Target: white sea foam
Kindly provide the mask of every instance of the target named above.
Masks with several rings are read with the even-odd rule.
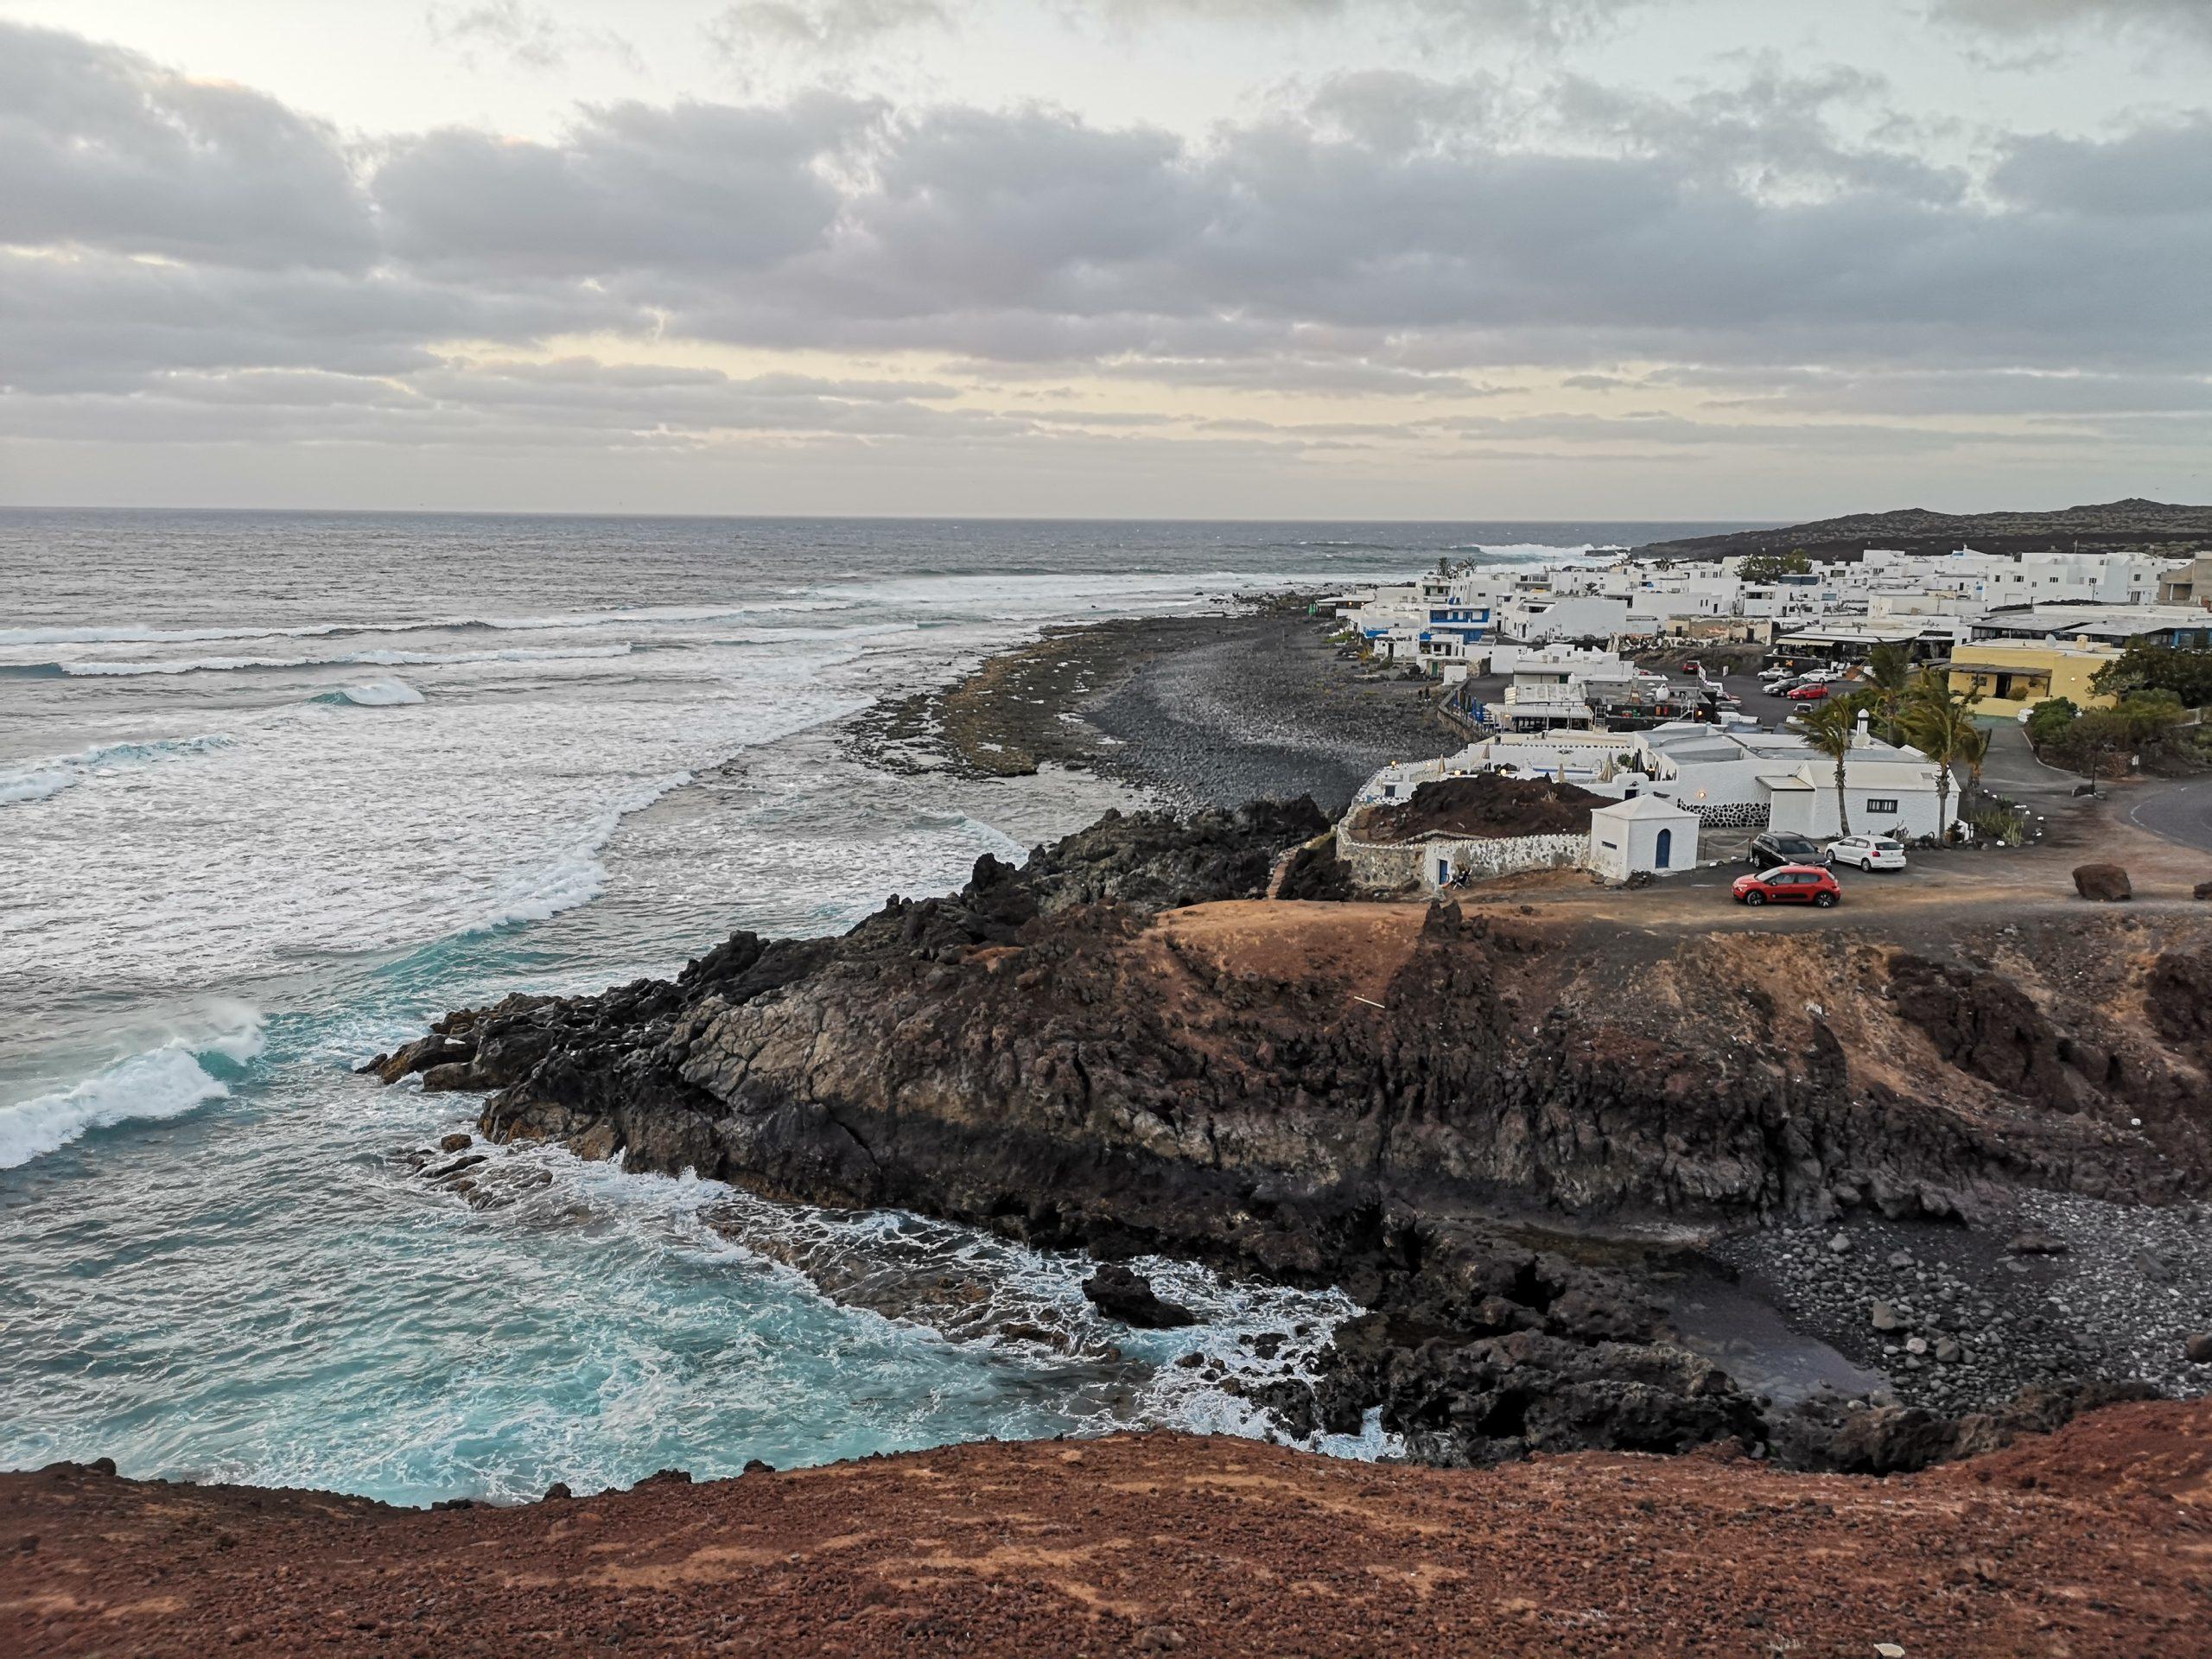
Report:
[[[894,1211],[843,1211],[769,1201],[687,1171],[674,1179],[579,1160],[562,1147],[531,1144],[493,1152],[493,1164],[477,1173],[480,1193],[515,1192],[530,1205],[574,1217],[578,1205],[607,1217],[647,1248],[718,1257],[783,1278],[795,1289],[905,1329],[914,1338],[993,1350],[1027,1365],[1095,1367],[1133,1359],[1146,1369],[1134,1388],[1072,1385],[1065,1405],[1087,1433],[1155,1427],[1263,1439],[1281,1428],[1246,1395],[1253,1386],[1286,1374],[1313,1377],[1334,1329],[1361,1310],[1344,1294],[1230,1280],[1201,1265],[1156,1255],[1135,1263],[1166,1295],[1197,1313],[1198,1324],[1174,1332],[1138,1332],[1103,1319],[1080,1288],[1096,1265],[1084,1257],[1037,1249],[960,1226]],[[1357,1435],[1314,1435],[1306,1444],[1334,1456],[1372,1459],[1402,1449],[1370,1419]],[[505,1185],[505,1166],[519,1164],[551,1185]],[[1174,1363],[1194,1353],[1208,1363],[1203,1368]],[[1262,1358],[1255,1338],[1265,1334],[1272,1357]]]
[[[1622,550],[1606,545],[1588,543],[1573,545],[1557,545],[1530,543],[1466,543],[1452,550],[1461,554],[1478,554],[1493,562],[1529,563],[1576,560],[1595,553],[1612,553]]]
[[[691,773],[681,772],[642,782],[620,793],[550,865],[512,877],[493,896],[486,913],[470,931],[530,921],[541,921],[591,901],[603,890],[607,874],[599,856],[625,817],[647,807],[671,790],[691,782]]]
[[[429,652],[375,649],[333,656],[284,658],[245,657],[117,661],[69,661],[52,665],[71,677],[114,677],[265,670],[289,670],[337,666],[416,666],[620,658],[632,653],[633,644],[625,643],[566,647],[522,647],[450,652]]]
[[[238,640],[321,638],[339,635],[474,630],[531,632],[720,621],[763,614],[842,610],[854,607],[852,599],[823,594],[804,597],[751,601],[737,605],[665,606],[537,615],[493,616],[467,614],[383,620],[326,620],[295,625],[167,628],[147,625],[79,625],[0,629],[0,647],[92,644],[185,644]]]
[[[134,1121],[162,1121],[181,1116],[206,1103],[229,1096],[229,1085],[205,1070],[202,1061],[215,1057],[242,1065],[261,1050],[260,1022],[257,1017],[236,1029],[202,1038],[180,1037],[156,1049],[130,1057],[69,1089],[0,1108],[0,1169],[15,1167],[72,1143],[89,1131]]]
[[[397,677],[386,677],[343,687],[316,700],[340,702],[363,707],[375,708],[419,705],[426,700],[419,690]]]
[[[219,734],[191,737],[101,745],[71,755],[42,760],[0,774],[0,805],[47,799],[104,772],[127,769],[168,759],[200,753],[232,746],[232,739]]]

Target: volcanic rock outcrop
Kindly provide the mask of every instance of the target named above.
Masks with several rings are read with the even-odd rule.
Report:
[[[1545,1247],[1545,1235],[1599,1221],[1678,1224],[1847,1212],[1957,1217],[2000,1211],[2017,1184],[2155,1199],[2202,1185],[2206,1090],[2199,1064],[2141,1030],[2150,1005],[2179,1023],[2190,968],[2153,970],[2071,925],[2018,959],[2112,980],[2073,1017],[2050,1013],[2050,995],[1988,969],[1930,962],[1840,931],[1594,940],[1560,918],[1404,905],[1257,901],[1278,855],[1324,827],[1310,803],[1198,815],[1114,817],[1013,867],[986,856],[957,896],[890,903],[841,939],[772,940],[741,932],[669,981],[640,981],[589,998],[521,998],[448,1017],[422,1042],[373,1064],[387,1079],[419,1071],[425,1087],[493,1090],[480,1126],[493,1141],[550,1138],[645,1169],[720,1178],[777,1198],[916,1210],[1118,1260],[1139,1247],[1192,1255],[1296,1282],[1339,1284],[1375,1312],[1340,1334],[1321,1387],[1268,1402],[1288,1423],[1351,1429],[1372,1408],[1429,1460],[1456,1463],[1581,1445],[1669,1450],[1727,1435],[1765,1439],[1757,1408],[1715,1368],[1666,1343],[1662,1318],[1618,1275]]]

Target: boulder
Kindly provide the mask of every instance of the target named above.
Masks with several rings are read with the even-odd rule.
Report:
[[[1185,1327],[1196,1323],[1196,1318],[1188,1307],[1160,1299],[1145,1277],[1120,1264],[1103,1264],[1082,1287],[1084,1296],[1105,1316],[1141,1329],[1166,1329]]]
[[[2132,886],[2125,868],[2110,863],[2092,863],[2075,868],[2072,873],[2078,895],[2085,899],[2100,902],[2126,901],[2132,898]]]
[[[2188,1338],[2184,1345],[2184,1355],[2190,1363],[2200,1364],[2212,1363],[2212,1333],[2196,1333]]]
[[[2212,901],[2212,880],[2196,884],[2192,891],[2192,895],[2195,899],[2200,901]]]

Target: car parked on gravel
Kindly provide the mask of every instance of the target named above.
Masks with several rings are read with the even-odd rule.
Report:
[[[1902,842],[1885,836],[1854,835],[1838,838],[1828,845],[1826,855],[1827,863],[1851,865],[1866,871],[1900,871],[1907,867],[1906,851]]]
[[[1738,903],[1755,907],[1770,903],[1803,903],[1823,908],[1834,906],[1840,899],[1840,886],[1827,869],[1817,866],[1789,864],[1757,874],[1739,876],[1732,884],[1732,895]]]
[[[1789,831],[1768,830],[1760,832],[1751,842],[1745,860],[1754,869],[1765,869],[1789,864],[1816,865],[1821,861],[1824,849],[1811,838]]]

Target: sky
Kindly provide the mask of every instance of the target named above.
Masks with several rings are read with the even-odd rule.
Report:
[[[957,516],[1788,520],[1892,506],[2044,508],[2129,495],[2212,501],[2212,0],[0,0],[0,504]]]

